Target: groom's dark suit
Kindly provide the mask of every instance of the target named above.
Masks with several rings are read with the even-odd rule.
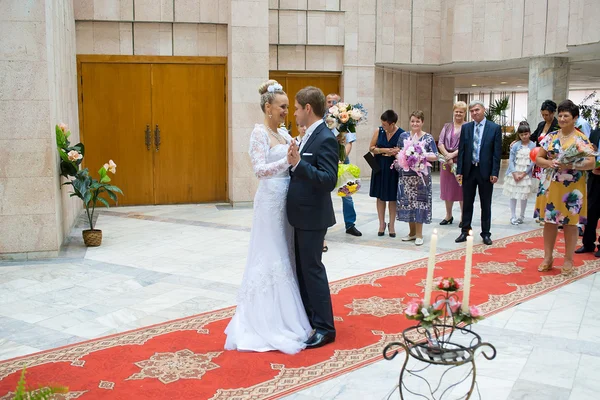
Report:
[[[321,261],[323,241],[328,227],[335,225],[335,219],[331,196],[337,182],[338,156],[338,146],[335,135],[321,122],[307,139],[300,152],[301,159],[295,168],[290,168],[291,179],[287,197],[287,214],[290,224],[294,227],[297,276],[301,295],[311,325],[318,333],[335,337],[335,332],[330,292],[325,268]]]
[[[461,129],[457,167],[457,175],[463,175],[462,184],[464,206],[463,204],[462,233],[468,233],[471,229],[474,201],[478,188],[481,206],[481,236],[489,238],[491,234],[490,230],[491,224],[491,208],[493,185],[490,181],[491,176],[499,177],[502,146],[502,134],[500,126],[486,119],[480,141],[479,162],[475,163],[473,157],[475,121],[464,124]]]

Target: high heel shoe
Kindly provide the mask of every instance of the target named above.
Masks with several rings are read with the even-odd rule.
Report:
[[[444,219],[438,224],[441,225],[448,225],[453,223],[453,217],[451,217],[451,218],[447,220],[448,219]]]
[[[377,235],[380,236],[384,236],[385,232],[385,231],[387,224],[384,225],[384,230],[382,231],[378,231]]]
[[[394,232],[389,232],[389,236],[393,238],[397,237],[396,236],[396,233]],[[388,224],[388,232],[389,230],[389,222]]]
[[[539,266],[538,267],[538,272],[545,272],[550,271],[553,267],[553,260],[554,262],[553,258],[550,263],[546,264],[544,262]]]
[[[567,275],[571,274],[574,270],[573,262],[571,261],[567,261],[565,260],[562,267],[561,274],[563,275]],[[568,267],[567,265],[568,262]]]

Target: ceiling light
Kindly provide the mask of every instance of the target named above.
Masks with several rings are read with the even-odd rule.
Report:
[[[507,84],[507,82],[499,82],[502,84]]]
[[[470,85],[473,87],[474,87],[478,86],[475,84]]]

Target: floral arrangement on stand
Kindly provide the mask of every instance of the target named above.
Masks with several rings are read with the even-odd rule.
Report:
[[[427,153],[421,142],[416,143],[409,139],[404,139],[403,147],[396,156],[390,168],[401,169],[406,172],[411,170],[422,178],[430,173],[428,168],[432,165],[426,160]]]
[[[479,307],[475,306],[469,306],[463,307],[455,293],[463,288],[462,282],[452,277],[446,277],[438,279],[435,283],[435,288],[446,293],[438,297],[432,305],[426,305],[425,299],[414,300],[408,304],[405,310],[405,315],[407,319],[419,321],[420,325],[427,329],[431,329],[435,325],[443,325],[449,318],[454,326],[461,324],[470,325],[483,319],[483,314]]]
[[[360,168],[355,165],[349,164],[339,164],[338,167],[338,180],[336,185],[337,193],[338,197],[347,197],[351,196],[355,193],[361,188],[360,179]]]
[[[339,146],[339,151],[338,153],[340,162],[344,162],[346,158],[345,146],[346,142],[346,133],[349,132],[355,133],[357,125],[366,122],[368,113],[361,104],[350,104],[341,102],[328,109],[325,118],[325,122],[328,128],[332,130],[337,130],[337,138]]]
[[[68,179],[63,185],[71,185],[74,191],[70,193],[70,197],[78,196],[83,202],[89,224],[89,229],[82,232],[86,246],[100,246],[102,238],[102,231],[95,229],[94,215],[96,207],[99,202],[108,207],[110,206],[108,200],[101,196],[104,192],[109,199],[117,203],[117,193],[123,194],[120,188],[110,184],[111,179],[108,175],[109,172],[115,175],[117,165],[111,160],[102,166],[98,172],[100,179],[98,180],[91,177],[87,168],[81,170],[80,165],[84,157],[84,146],[80,143],[74,146],[70,146],[69,137],[71,133],[65,124],[56,125],[56,141],[59,155],[61,159],[60,164],[61,175]]]

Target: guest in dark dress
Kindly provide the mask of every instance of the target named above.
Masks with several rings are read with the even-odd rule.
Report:
[[[530,137],[530,140],[534,142],[539,146],[539,142],[548,132],[552,132],[556,131],[560,129],[557,118],[555,117],[555,113],[557,109],[557,106],[555,102],[551,100],[547,100],[542,103],[540,112],[543,119],[543,121],[539,123],[537,127]]]
[[[397,171],[391,167],[394,157],[400,151],[397,146],[400,134],[405,131],[397,126],[398,116],[393,110],[387,110],[381,116],[381,126],[375,130],[370,145],[370,151],[379,165],[380,171],[376,173],[372,172],[370,184],[370,196],[377,198],[377,210],[379,222],[379,227],[378,236],[384,236],[386,226],[385,217],[386,203],[387,201],[389,212],[389,221],[388,228],[390,237],[396,237],[395,224],[397,192],[398,182],[399,176]]]

